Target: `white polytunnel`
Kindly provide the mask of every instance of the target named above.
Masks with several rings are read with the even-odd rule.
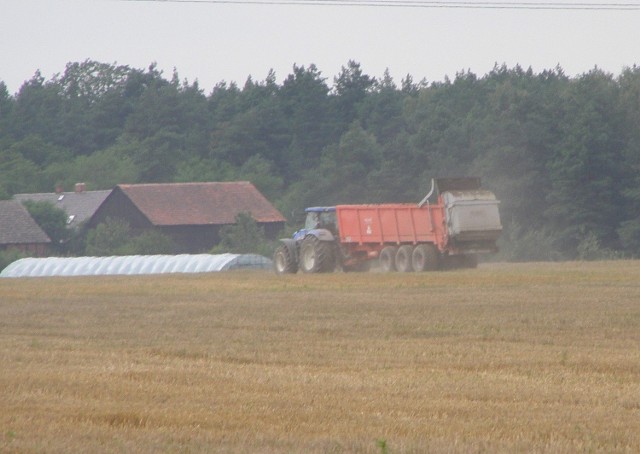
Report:
[[[233,254],[227,253],[215,255],[208,254],[182,255],[116,256],[104,257],[72,257],[24,258],[11,263],[0,273],[0,277],[36,277],[59,276],[133,275],[175,273],[198,273],[215,272],[242,269],[271,269],[272,261],[265,257],[254,254]]]

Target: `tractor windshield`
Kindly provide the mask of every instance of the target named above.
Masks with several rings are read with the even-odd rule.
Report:
[[[333,232],[336,230],[336,215],[335,211],[326,211],[324,212],[308,212],[305,223],[305,229],[313,229],[322,228],[327,229]]]
[[[304,228],[309,230],[317,228],[319,223],[319,213],[315,212],[308,212],[307,215]]]

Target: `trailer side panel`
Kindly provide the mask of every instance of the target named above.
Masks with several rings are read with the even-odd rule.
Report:
[[[444,211],[442,205],[430,205],[419,208],[414,204],[382,204],[380,205],[337,205],[336,210],[341,243],[355,243],[359,245],[370,244],[387,244],[392,245],[426,243],[445,244]]]

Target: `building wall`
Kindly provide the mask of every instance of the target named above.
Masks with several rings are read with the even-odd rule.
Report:
[[[207,226],[167,226],[159,227],[158,230],[172,239],[179,248],[179,253],[207,253],[212,248],[220,242],[219,232],[223,225],[209,225]],[[263,228],[266,238],[271,239],[275,239],[284,227],[284,223],[280,222],[274,223],[262,223],[257,225]]]
[[[95,228],[98,224],[103,223],[109,218],[126,220],[134,231],[141,231],[154,227],[147,219],[127,197],[116,187],[99,208],[93,216],[87,223],[87,228]]]
[[[282,231],[284,228],[284,222],[271,222],[269,223],[263,223],[259,224],[263,229],[265,233],[265,237],[268,239],[273,240],[277,239],[282,233]]]
[[[168,226],[158,227],[157,230],[172,239],[178,248],[177,253],[206,253],[219,242],[219,234],[220,226],[214,225],[209,226]]]
[[[27,243],[25,244],[17,244],[1,245],[0,250],[6,251],[7,250],[14,249],[19,251],[30,256],[37,257],[44,257],[48,255],[49,249],[48,244],[32,243]]]

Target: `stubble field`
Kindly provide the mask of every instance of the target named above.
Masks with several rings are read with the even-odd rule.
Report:
[[[472,270],[414,274],[349,274],[277,276],[267,272],[240,272],[198,275],[0,280],[0,452],[454,452],[637,452],[640,448],[640,262],[616,262],[507,265],[494,263]]]

